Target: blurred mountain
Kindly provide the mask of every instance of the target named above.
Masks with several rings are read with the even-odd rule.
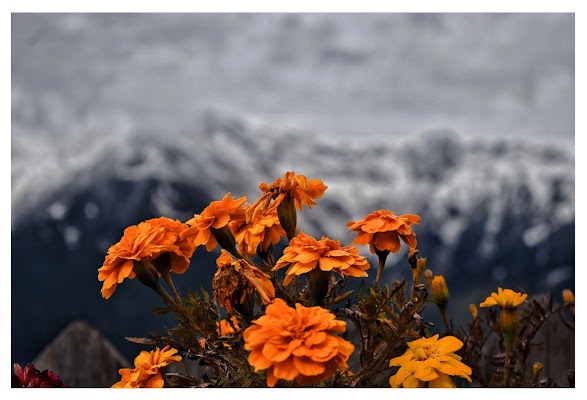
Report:
[[[145,336],[148,332],[172,327],[172,318],[152,316],[150,310],[159,305],[158,297],[135,280],[123,282],[108,301],[102,299],[97,274],[109,246],[119,241],[125,227],[149,218],[164,216],[186,220],[229,191],[236,196],[246,195],[251,203],[259,197],[258,183],[269,183],[289,170],[323,180],[328,188],[317,205],[298,214],[299,229],[313,236],[325,235],[349,245],[355,236],[344,225],[380,208],[388,209],[397,214],[416,213],[423,219],[415,229],[421,256],[427,258],[429,268],[446,278],[452,295],[449,310],[456,319],[467,318],[467,304],[480,302],[499,286],[520,289],[532,294],[551,290],[556,297],[564,287],[574,288],[575,190],[574,150],[571,144],[538,143],[521,139],[465,138],[450,130],[431,131],[403,139],[376,137],[324,137],[298,129],[273,126],[253,118],[210,111],[200,117],[201,124],[188,133],[140,131],[119,135],[97,133],[55,140],[28,132],[23,126],[13,126],[12,151],[12,360],[23,364],[30,361],[61,330],[76,318],[86,320],[106,336],[128,359],[134,359],[140,348],[124,341],[124,336]],[[175,280],[178,287],[209,288],[218,251],[210,253],[198,248],[186,273]],[[389,257],[383,281],[408,278],[406,247],[397,254]],[[376,258],[363,246],[360,250],[376,266]]]

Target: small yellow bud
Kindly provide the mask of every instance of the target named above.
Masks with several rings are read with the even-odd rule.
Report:
[[[564,289],[562,293],[563,301],[564,299],[565,304],[570,303],[575,301],[574,295],[572,291],[568,289]],[[574,315],[575,312],[575,310],[574,306],[570,307],[570,308]]]
[[[478,312],[477,308],[475,304],[470,304],[469,307],[469,309],[474,319],[476,319],[478,316]]]
[[[431,287],[432,297],[433,301],[438,305],[447,304],[449,300],[449,292],[445,281],[442,275],[437,275],[439,276],[435,276],[431,283]]]
[[[433,278],[433,274],[431,270],[430,269],[426,269],[424,272],[424,275],[427,283],[426,284],[426,285],[428,288],[431,284]]]
[[[535,384],[537,380],[540,373],[544,367],[543,363],[537,362],[533,364],[533,375],[531,379],[532,384]]]

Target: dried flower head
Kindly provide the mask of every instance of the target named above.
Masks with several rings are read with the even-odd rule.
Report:
[[[217,260],[218,270],[214,276],[212,284],[215,297],[213,298],[219,300],[221,306],[226,308],[230,313],[237,314],[243,312],[242,306],[247,305],[252,297],[247,298],[248,295],[254,295],[255,291],[259,294],[263,302],[267,305],[275,296],[275,290],[270,280],[270,276],[243,260],[235,260],[223,249],[222,254]],[[237,313],[233,308],[237,308]],[[252,312],[252,310],[246,310]]]
[[[447,336],[439,340],[437,334],[430,338],[422,338],[407,343],[409,348],[402,356],[391,359],[389,366],[400,366],[399,371],[389,379],[390,386],[396,388],[401,386],[405,388],[424,387],[427,383],[430,388],[456,387],[450,376],[460,376],[471,382],[471,368],[461,362],[461,357],[453,353],[462,347],[463,343],[458,339],[452,336]]]
[[[186,222],[190,227],[187,231],[182,234],[182,238],[188,238],[196,247],[200,245],[205,245],[207,251],[211,251],[216,247],[218,238],[216,233],[228,225],[230,221],[233,221],[243,217],[242,206],[246,202],[246,197],[235,200],[233,196],[229,196],[230,192],[228,192],[221,201],[213,201],[199,214],[195,214],[194,217]]]
[[[250,364],[254,367],[256,371],[267,369],[267,385],[273,388],[279,379],[290,380],[296,379],[300,385],[306,386],[328,378],[337,371],[340,367],[347,368],[346,362],[355,348],[351,343],[335,335],[336,332],[344,332],[346,323],[335,319],[335,315],[322,307],[313,307],[307,308],[297,303],[295,309],[288,307],[283,300],[277,298],[266,308],[266,314],[253,322],[251,326],[244,331],[245,349],[251,351],[248,359]]]
[[[260,183],[259,188],[263,193],[259,199],[246,211],[246,220],[251,221],[260,213],[266,215],[271,212],[276,210],[286,198],[292,199],[297,209],[302,211],[302,204],[310,208],[317,203],[312,200],[321,198],[327,188],[320,179],[315,179],[309,180],[303,175],[296,175],[295,172],[286,172],[283,179],[279,178],[269,185],[265,183]]]
[[[186,224],[166,218],[162,218],[151,219],[126,228],[123,236],[119,242],[110,247],[102,267],[98,269],[99,273],[98,279],[104,282],[101,292],[103,297],[108,299],[116,289],[118,283],[122,282],[126,278],[133,279],[136,275],[133,269],[136,261],[146,260],[150,262],[165,254],[169,254],[170,270],[181,275],[189,265],[195,247],[181,236],[188,228]]]
[[[291,264],[286,273],[284,284],[288,284],[292,280],[294,276],[310,272],[314,269],[318,268],[323,271],[336,271],[342,276],[347,275],[355,277],[365,277],[369,275],[364,271],[370,267],[365,257],[359,256],[357,247],[351,245],[342,247],[340,242],[324,237],[318,240],[301,232],[290,241],[290,245],[284,250],[284,254],[277,262],[273,270],[277,270]]]
[[[353,231],[358,233],[352,244],[365,245],[369,244],[371,253],[375,254],[377,250],[382,251],[386,250],[395,253],[399,251],[400,247],[400,238],[411,248],[415,249],[417,245],[416,236],[412,230],[411,225],[417,225],[421,218],[416,215],[408,214],[397,216],[387,210],[379,210],[367,215],[362,221],[351,221],[346,225]]]
[[[276,209],[264,215],[261,213],[257,214],[256,218],[246,223],[245,218],[230,223],[230,227],[233,233],[240,252],[247,256],[253,256],[257,251],[266,252],[271,244],[277,244],[281,237],[286,237],[286,233],[281,226],[279,220]],[[247,210],[252,206],[248,205]]]
[[[63,387],[67,387],[53,371],[45,370],[41,372],[32,364],[27,364],[24,369],[18,364],[14,364],[13,367],[15,375],[12,376],[11,387],[16,388],[44,388]]]
[[[162,370],[171,363],[181,361],[181,356],[175,354],[177,350],[168,346],[160,349],[156,346],[156,350],[148,352],[143,350],[134,360],[135,369],[124,368],[119,370],[121,377],[121,381],[114,384],[111,388],[161,388],[165,385],[162,375]]]

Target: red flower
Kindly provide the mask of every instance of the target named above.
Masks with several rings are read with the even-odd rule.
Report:
[[[15,375],[12,376],[11,388],[41,388],[64,387],[68,387],[52,371],[46,370],[41,372],[32,364],[27,364],[23,370],[20,365],[15,363],[14,368]]]

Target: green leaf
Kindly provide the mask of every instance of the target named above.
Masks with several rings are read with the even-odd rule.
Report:
[[[200,289],[204,297],[204,301],[206,302],[210,302],[210,297],[208,293],[203,287],[201,284]]]

